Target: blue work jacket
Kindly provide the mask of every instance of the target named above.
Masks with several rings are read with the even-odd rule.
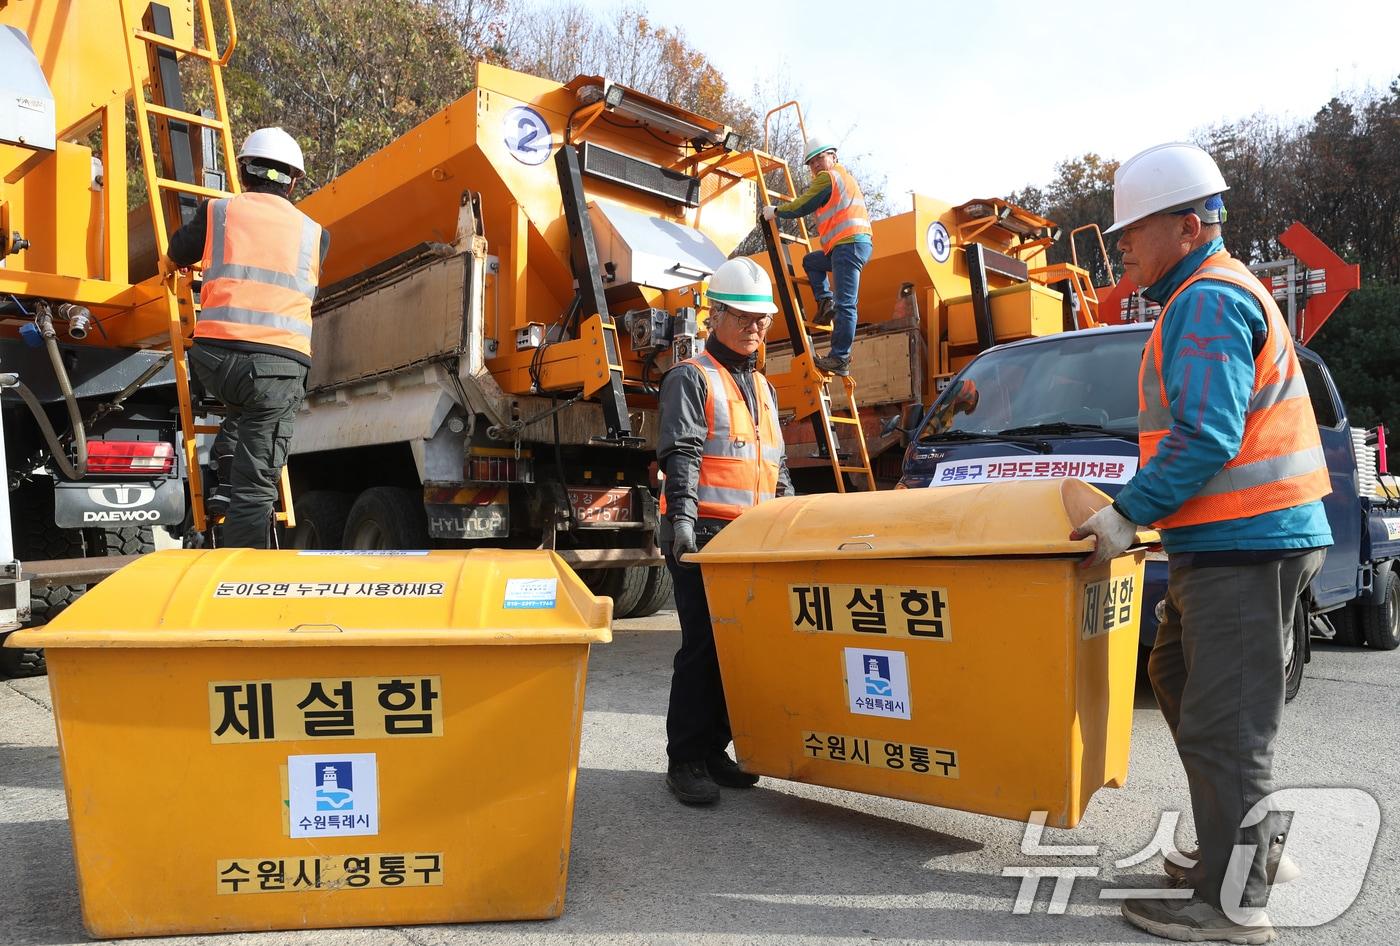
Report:
[[[1246,290],[1225,282],[1204,279],[1188,287],[1172,304],[1172,317],[1162,325],[1162,372],[1174,422],[1156,454],[1115,497],[1119,509],[1137,524],[1150,524],[1172,514],[1239,453],[1247,408],[1253,389],[1255,351],[1268,332],[1259,302]],[[1243,518],[1163,530],[1163,546],[1168,553],[1215,551],[1299,549],[1331,545],[1332,537],[1321,501]],[[1147,298],[1162,305],[1201,265],[1206,258],[1225,249],[1219,237],[1190,253],[1143,293]],[[1195,323],[1186,313],[1210,313],[1211,353],[1225,356],[1222,361],[1180,357],[1179,353],[1189,342],[1182,336],[1195,331]]]

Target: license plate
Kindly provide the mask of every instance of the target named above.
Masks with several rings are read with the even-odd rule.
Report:
[[[609,489],[592,489],[571,487],[568,491],[575,518],[582,523],[636,522],[637,518],[634,508],[633,493],[631,487],[620,487]]]

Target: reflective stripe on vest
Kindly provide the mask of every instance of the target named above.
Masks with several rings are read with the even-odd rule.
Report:
[[[1178,288],[1165,305],[1144,350],[1139,379],[1139,437],[1141,466],[1148,464],[1174,424],[1162,371],[1162,324],[1169,318],[1187,317],[1173,305],[1187,287],[1205,279],[1228,283],[1249,291],[1262,307],[1268,328],[1265,342],[1255,358],[1255,379],[1245,418],[1243,438],[1237,454],[1177,511],[1153,525],[1166,529],[1244,518],[1299,505],[1321,498],[1330,492],[1329,477],[1312,407],[1291,336],[1276,302],[1246,267],[1223,251],[1212,256]]]
[[[205,251],[202,266],[204,280],[195,337],[256,343],[289,349],[309,357],[311,349],[311,307],[319,279],[321,227],[283,198],[269,194],[249,193],[209,201]]]
[[[758,503],[775,497],[783,453],[777,407],[767,380],[757,375],[754,385],[759,415],[756,425],[743,394],[733,377],[707,353],[684,362],[702,370],[706,380],[706,407],[707,433],[703,448],[697,486],[697,518],[731,520]],[[664,489],[659,510],[665,515],[667,507]]]
[[[828,172],[832,184],[830,196],[825,204],[815,212],[814,219],[822,249],[828,253],[841,241],[860,234],[871,234],[871,227],[863,195],[853,177],[840,165],[833,165]]]

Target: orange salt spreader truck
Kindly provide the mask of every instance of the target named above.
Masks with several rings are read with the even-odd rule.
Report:
[[[1046,252],[1062,233],[1053,221],[999,198],[976,199],[955,205],[915,193],[910,210],[872,222],[873,253],[861,274],[858,329],[850,357],[862,436],[843,436],[837,450],[850,457],[865,449],[876,481],[887,489],[898,481],[907,432],[917,427],[925,405],[932,404],[952,376],[982,351],[997,344],[1099,325],[1099,294],[1087,269],[1074,263],[1050,263]],[[819,430],[800,423],[785,426],[789,465],[800,493],[829,488],[827,451]],[[783,377],[792,361],[790,337],[784,326],[775,325],[766,350],[769,376]],[[803,311],[816,313],[816,306],[797,256],[789,281]],[[828,328],[808,324],[805,328],[821,351]],[[805,253],[810,247],[805,229],[786,238]],[[779,384],[780,405],[796,399]],[[772,271],[771,253],[753,257]]]
[[[297,512],[293,544],[327,548],[542,547],[556,550],[600,593],[614,597],[617,616],[650,614],[668,598],[670,581],[655,544],[657,395],[663,371],[703,349],[706,280],[756,227],[760,181],[786,166],[761,150],[744,150],[734,129],[594,75],[559,83],[482,63],[474,90],[302,200],[299,207],[332,233],[313,320],[313,366],[289,461]],[[797,369],[811,385],[824,382],[809,360]]]

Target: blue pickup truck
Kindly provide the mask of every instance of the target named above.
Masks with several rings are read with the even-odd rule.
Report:
[[[901,487],[926,488],[1009,479],[1079,477],[1114,495],[1137,470],[1137,379],[1141,353],[1152,325],[1133,324],[1062,333],[998,346],[982,353],[953,378],[913,432],[903,461]],[[1313,637],[1386,651],[1400,646],[1400,490],[1376,474],[1376,450],[1368,444],[1367,432],[1350,427],[1345,406],[1322,359],[1301,345],[1298,354],[1318,423],[1334,491],[1323,500],[1335,540],[1298,613],[1288,651],[1287,698],[1298,693]],[[1155,608],[1166,590],[1166,559],[1163,553],[1149,553],[1140,643],[1150,649],[1156,630]]]

